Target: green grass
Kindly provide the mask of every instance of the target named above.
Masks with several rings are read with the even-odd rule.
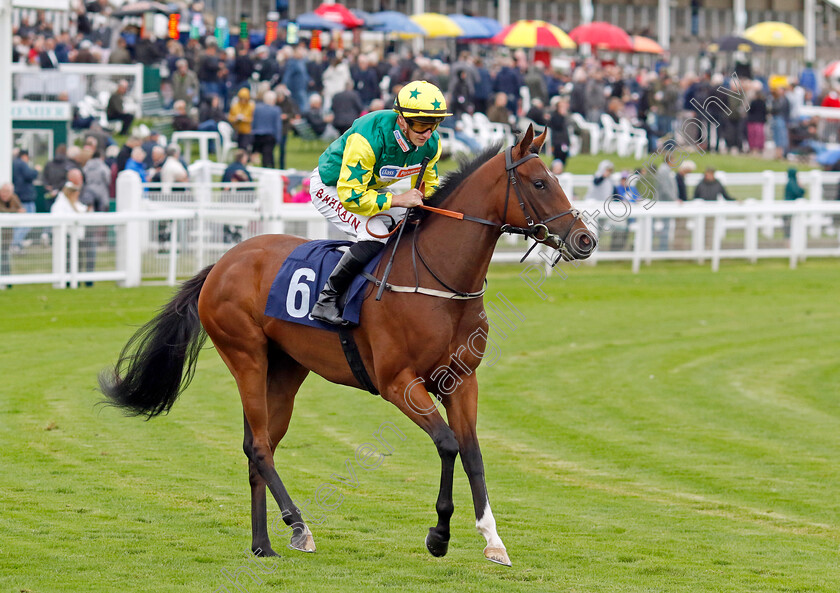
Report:
[[[343,504],[312,527],[319,552],[310,556],[286,549],[284,536],[273,537],[280,558],[259,561],[261,584],[242,577],[247,592],[421,591],[730,592],[836,592],[840,584],[840,464],[840,402],[837,398],[840,270],[837,261],[810,261],[791,272],[783,262],[764,262],[754,266],[724,261],[719,273],[689,264],[657,264],[633,276],[626,265],[583,266],[546,281],[543,301],[518,278],[519,267],[492,268],[489,294],[501,292],[528,317],[503,340],[496,336],[501,355],[493,367],[481,367],[479,423],[491,502],[514,567],[503,568],[483,560],[483,539],[476,533],[466,478],[456,466],[455,514],[449,555],[438,560],[424,551],[423,536],[432,524],[440,463],[429,439],[391,406],[370,395],[310,378],[300,393],[289,433],[277,451],[278,470],[297,502],[311,498],[383,421],[393,421],[407,436],[377,470],[357,472],[359,488],[342,487]],[[43,287],[18,287],[3,293],[0,410],[0,592],[151,592],[236,590],[222,575],[245,565],[250,538],[247,468],[241,449],[242,413],[232,378],[212,348],[202,353],[194,382],[169,415],[146,423],[96,406],[95,374],[114,359],[125,341],[172,293],[165,286],[122,290],[104,283],[87,290],[59,291]]]

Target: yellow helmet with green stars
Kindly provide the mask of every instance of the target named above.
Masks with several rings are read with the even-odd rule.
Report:
[[[452,115],[447,110],[446,100],[440,90],[433,84],[426,81],[413,81],[404,86],[399,92],[395,99],[394,110],[405,118],[430,123],[438,122],[442,119]]]

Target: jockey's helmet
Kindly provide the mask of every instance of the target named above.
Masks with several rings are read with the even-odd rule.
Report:
[[[445,97],[435,85],[426,81],[413,81],[404,86],[399,92],[395,99],[394,110],[405,118],[425,123],[436,123],[453,114],[448,112]]]

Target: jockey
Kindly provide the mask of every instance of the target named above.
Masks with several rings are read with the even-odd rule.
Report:
[[[311,317],[334,325],[346,325],[338,306],[339,299],[355,277],[382,249],[387,239],[374,236],[387,234],[389,217],[375,215],[386,212],[395,222],[404,218],[407,209],[421,204],[424,198],[431,196],[439,184],[437,164],[441,154],[441,142],[436,130],[441,121],[449,115],[444,96],[436,86],[426,81],[414,81],[403,87],[395,99],[393,111],[375,111],[357,119],[349,129],[326,149],[311,177],[310,192],[313,204],[326,219],[356,241],[342,257],[326,283],[311,313]],[[388,186],[406,177],[411,177],[411,189],[398,195],[386,190]],[[423,190],[414,189],[422,161],[426,156],[429,160],[423,179]]]

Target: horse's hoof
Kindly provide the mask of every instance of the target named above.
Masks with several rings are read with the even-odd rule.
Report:
[[[433,556],[438,557],[445,556],[448,550],[449,539],[444,540],[434,532],[434,528],[430,528],[429,532],[425,539],[425,543],[428,550]]]
[[[279,556],[269,545],[262,547],[252,547],[252,552],[255,556],[260,557],[268,557]]]
[[[289,548],[309,553],[314,553],[316,549],[311,533],[300,533],[302,534],[292,536]]]
[[[505,548],[493,547],[488,546],[484,550],[485,557],[492,562],[506,566],[511,566],[511,562]]]

